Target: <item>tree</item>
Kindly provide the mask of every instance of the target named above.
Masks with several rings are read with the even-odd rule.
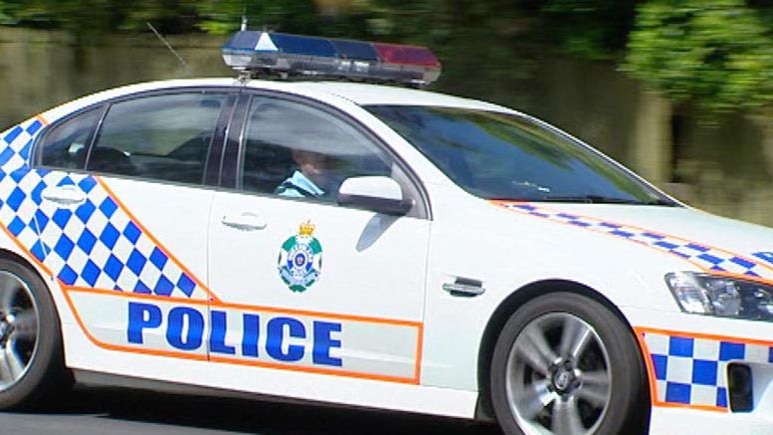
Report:
[[[723,112],[756,109],[773,101],[773,54],[770,30],[759,11],[750,7],[742,0],[650,0],[639,7],[635,28],[630,36],[624,69],[651,87],[661,91],[677,102],[690,103],[714,111]]]

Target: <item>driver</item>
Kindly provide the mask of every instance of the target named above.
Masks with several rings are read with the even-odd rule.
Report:
[[[275,193],[281,196],[299,198],[310,197],[315,198],[327,196],[332,192],[333,180],[330,158],[326,155],[310,151],[295,149],[292,152],[292,157],[298,166],[298,168],[290,177],[285,180],[275,189]]]

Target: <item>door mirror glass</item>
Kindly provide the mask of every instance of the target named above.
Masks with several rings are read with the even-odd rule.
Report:
[[[337,200],[338,204],[374,211],[385,214],[396,215],[405,215],[413,205],[412,201],[404,197],[401,186],[394,179],[384,176],[363,176],[348,178],[342,183],[338,193]]]

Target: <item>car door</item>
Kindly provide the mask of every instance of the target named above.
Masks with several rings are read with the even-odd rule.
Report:
[[[238,92],[224,89],[185,89],[135,95],[90,108],[52,125],[37,146],[37,160],[42,182],[37,191],[40,200],[36,218],[46,266],[58,280],[81,328],[94,345],[110,350],[175,356],[206,360],[208,350],[202,344],[210,294],[207,284],[207,233],[213,189],[205,187],[206,169],[215,154],[209,150],[223,143],[223,129]]]
[[[429,227],[425,203],[401,166],[376,139],[337,111],[303,99],[274,94],[245,96],[242,117],[232,127],[233,138],[226,153],[234,158],[224,165],[224,183],[234,185],[215,194],[211,220],[209,268],[211,285],[223,302],[213,302],[211,357],[214,362],[233,363],[271,369],[266,376],[282,376],[282,370],[417,384],[420,374],[425,272]],[[408,215],[396,216],[336,205],[336,192],[342,180],[357,176],[386,176],[397,180],[414,205]],[[327,174],[310,188],[302,168],[308,164],[309,152],[318,160],[325,160]],[[289,181],[305,179],[300,185]]]

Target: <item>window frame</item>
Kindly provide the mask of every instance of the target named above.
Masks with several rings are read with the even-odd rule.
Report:
[[[400,156],[380,137],[364,124],[339,108],[312,98],[295,94],[279,91],[255,89],[246,89],[240,97],[232,120],[224,154],[221,183],[221,187],[231,189],[240,193],[263,197],[305,202],[349,209],[334,202],[321,201],[311,198],[290,198],[277,195],[246,190],[242,188],[243,162],[246,147],[247,131],[251,104],[254,98],[272,98],[313,108],[334,117],[352,128],[370,142],[386,156],[398,169],[404,176],[404,180],[395,180],[401,183],[405,181],[411,185],[403,188],[408,191],[414,190],[417,204],[411,217],[428,220],[432,220],[432,212],[427,191],[421,180],[404,159]]]
[[[129,179],[148,182],[193,187],[207,187],[214,188],[218,187],[223,156],[226,133],[233,116],[239,94],[243,88],[235,86],[185,86],[144,91],[123,95],[108,99],[80,108],[73,112],[66,115],[47,126],[42,134],[37,138],[33,144],[31,167],[35,169],[42,169]],[[95,171],[87,169],[89,159],[101,132],[108,113],[113,105],[125,102],[160,96],[186,94],[208,94],[225,94],[225,104],[221,108],[213,132],[213,136],[203,162],[204,166],[201,181],[197,183],[187,183],[155,178]],[[78,168],[65,168],[42,165],[42,155],[43,145],[52,130],[63,123],[96,109],[101,110],[96,123],[88,137],[86,147],[86,155],[82,166]]]

